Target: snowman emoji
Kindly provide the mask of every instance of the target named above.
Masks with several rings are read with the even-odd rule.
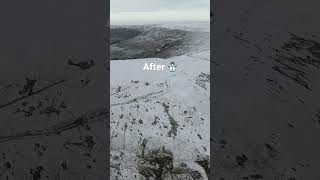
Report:
[[[170,72],[175,72],[177,66],[174,62],[170,62],[169,67],[168,65]]]

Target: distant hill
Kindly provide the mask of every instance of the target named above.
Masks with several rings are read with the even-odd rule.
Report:
[[[209,32],[193,31],[187,31],[180,29],[167,28],[150,26],[129,26],[125,27],[119,26],[111,27],[110,41],[111,45],[111,60],[126,59],[149,58],[155,57],[162,58],[167,58],[184,54],[193,50],[197,50],[203,45],[208,43],[210,35]]]

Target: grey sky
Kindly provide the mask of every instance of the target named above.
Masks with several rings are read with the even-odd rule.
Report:
[[[210,16],[210,0],[110,0],[111,16],[111,24],[134,24],[155,23],[163,21],[205,21],[209,20]]]

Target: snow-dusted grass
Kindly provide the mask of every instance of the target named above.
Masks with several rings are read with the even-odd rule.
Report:
[[[146,140],[145,152],[160,147],[164,147],[172,152],[175,159],[175,163],[184,162],[190,166],[200,166],[194,162],[198,156],[209,156],[210,152],[210,145],[209,141],[210,135],[209,127],[210,119],[210,106],[209,96],[210,92],[209,75],[210,73],[209,50],[204,50],[191,55],[187,54],[166,59],[154,58],[111,61],[111,156],[119,159],[112,159],[111,163],[118,168],[112,168],[112,176],[117,176],[117,172],[121,174],[120,179],[132,178],[137,174],[137,180],[141,178],[137,170],[137,164],[143,148],[142,144],[143,140]],[[165,64],[167,66],[172,61],[177,64],[176,72],[170,72],[168,68],[163,71],[144,71],[142,70],[145,63]],[[200,168],[201,173],[206,180],[204,170]],[[122,154],[120,160],[118,154]]]

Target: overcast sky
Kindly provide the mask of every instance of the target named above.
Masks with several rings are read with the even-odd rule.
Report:
[[[110,0],[111,16],[111,24],[139,24],[154,23],[170,21],[209,21],[210,17],[210,0]]]

